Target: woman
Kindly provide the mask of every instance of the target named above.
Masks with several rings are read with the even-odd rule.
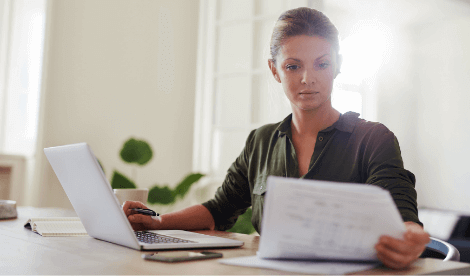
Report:
[[[229,169],[225,180],[213,199],[202,204],[190,207],[184,210],[163,215],[158,219],[136,214],[129,208],[147,208],[140,202],[126,202],[123,207],[134,230],[153,229],[182,229],[189,230],[212,229],[225,230],[232,227],[239,215],[243,214],[250,205],[253,210],[252,222],[256,230],[260,233],[266,179],[268,175],[324,180],[373,184],[389,190],[403,218],[407,230],[403,240],[383,236],[376,245],[377,256],[387,266],[393,268],[405,268],[420,256],[429,240],[429,236],[423,229],[417,215],[415,179],[412,173],[404,169],[397,138],[382,124],[370,122],[358,118],[358,114],[350,112],[341,114],[331,106],[331,98],[333,82],[340,71],[341,59],[339,53],[338,31],[328,18],[318,11],[306,7],[287,11],[281,15],[274,29],[271,41],[271,59],[267,62],[276,81],[282,84],[283,89],[291,104],[292,114],[279,123],[266,125],[251,132],[246,142],[245,148]]]

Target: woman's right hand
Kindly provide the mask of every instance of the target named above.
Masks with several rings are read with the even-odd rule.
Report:
[[[144,204],[138,201],[126,201],[123,206],[123,210],[127,217],[134,231],[153,230],[159,229],[160,221],[159,217],[154,217],[137,213],[136,211],[130,210],[134,208],[149,209]]]

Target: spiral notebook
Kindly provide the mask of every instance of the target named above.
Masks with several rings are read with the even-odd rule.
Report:
[[[88,235],[83,225],[78,217],[42,217],[37,218],[31,218],[25,223],[24,227],[29,229],[38,234],[44,237],[55,236],[86,236]]]

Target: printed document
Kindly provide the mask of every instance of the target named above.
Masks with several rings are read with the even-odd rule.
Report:
[[[364,184],[340,183],[268,176],[258,257],[264,259],[343,260],[358,261],[377,261],[376,252],[374,246],[382,235],[386,235],[401,239],[406,230],[400,214],[389,192],[377,186]]]
[[[284,260],[262,259],[257,256],[249,256],[247,257],[227,258],[220,259],[219,263],[230,265],[252,267],[271,269],[293,272],[294,273],[319,274],[330,274],[339,275],[372,269],[378,265],[378,263],[373,264],[367,263],[336,262],[319,262],[310,260]]]

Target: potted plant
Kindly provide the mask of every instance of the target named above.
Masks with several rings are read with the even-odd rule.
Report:
[[[199,181],[204,175],[200,173],[189,173],[178,183],[174,189],[170,188],[168,185],[163,186],[156,184],[149,189],[148,203],[162,205],[170,205],[185,197],[192,185]],[[120,154],[122,161],[131,165],[142,166],[146,165],[153,158],[153,152],[151,146],[146,141],[129,138],[123,145]],[[111,181],[111,185],[113,189],[128,189],[137,188],[136,183],[124,174],[114,169]],[[234,227],[227,231],[248,234],[255,232],[255,231],[251,223],[251,208],[240,217]],[[136,171],[134,167],[133,180],[136,176]]]

